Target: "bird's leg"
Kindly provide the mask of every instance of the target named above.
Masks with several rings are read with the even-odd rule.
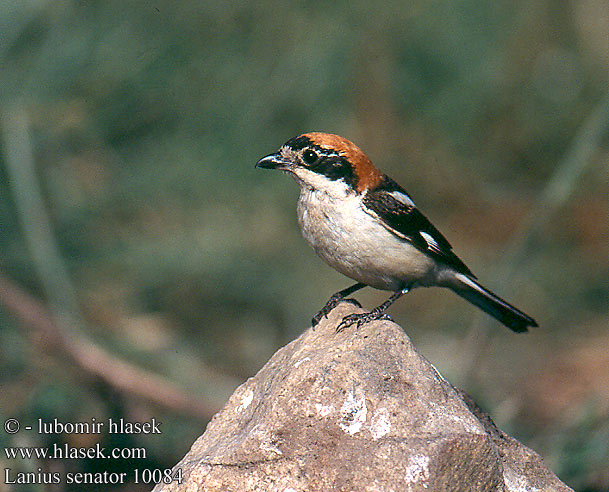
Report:
[[[351,314],[344,317],[336,329],[337,333],[341,331],[355,323],[357,328],[373,320],[384,319],[391,319],[385,312],[394,302],[409,291],[409,287],[405,287],[399,291],[395,292],[389,299],[369,312],[367,313]]]
[[[332,295],[323,308],[316,314],[312,317],[312,326],[313,328],[320,322],[323,317],[327,317],[330,312],[342,301],[348,296],[354,292],[367,286],[362,283],[357,283],[340,291]],[[362,307],[356,299],[346,299],[347,302],[351,302],[359,307]]]

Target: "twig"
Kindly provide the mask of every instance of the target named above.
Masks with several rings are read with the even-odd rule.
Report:
[[[188,395],[177,389],[169,380],[134,366],[110,354],[82,336],[67,337],[65,333],[54,321],[51,313],[37,300],[12,283],[8,278],[0,273],[0,304],[28,328],[30,337],[38,344],[42,341],[46,349],[64,352],[87,374],[101,379],[117,390],[129,396],[137,396],[170,409],[199,418],[209,419],[218,409],[213,407],[198,399]]]
[[[135,395],[184,413],[208,419],[216,409],[174,388],[171,382],[134,366],[110,354],[89,340],[83,333],[82,327],[86,326],[79,309],[76,293],[59,252],[36,178],[33,155],[29,134],[29,124],[27,114],[23,108],[3,113],[2,132],[6,162],[10,183],[28,246],[44,292],[50,308],[46,307],[15,286],[6,278],[0,277],[0,302],[27,326],[34,328],[34,332],[47,343],[67,353],[75,363],[87,373],[101,378],[116,389],[126,394]]]
[[[30,135],[28,115],[23,108],[4,111],[2,118],[2,133],[6,165],[10,186],[26,240],[46,298],[56,315],[61,316],[67,315],[77,323],[81,318],[76,294],[62,259],[52,231],[52,225],[47,213],[37,181]]]

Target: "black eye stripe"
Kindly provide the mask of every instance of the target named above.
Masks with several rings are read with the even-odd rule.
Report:
[[[350,185],[355,189],[357,188],[357,178],[351,165],[344,156],[336,151],[319,146],[312,142],[306,136],[299,136],[288,141],[284,146],[294,152],[298,152],[302,150],[301,158],[307,169],[318,174],[326,176],[329,180],[341,180]]]
[[[321,156],[316,163],[308,168],[312,171],[323,175],[332,180],[342,179],[347,183],[355,186],[357,180],[351,165],[347,161],[344,157],[335,155],[330,156]]]

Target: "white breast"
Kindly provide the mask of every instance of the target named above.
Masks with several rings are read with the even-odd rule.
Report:
[[[426,285],[432,272],[434,264],[432,260],[409,243],[393,234],[362,208],[361,196],[351,190],[340,181],[334,181],[331,190],[320,191],[302,185],[297,209],[298,219],[303,235],[319,256],[334,268],[345,275],[357,281],[379,289],[396,291],[406,286]]]

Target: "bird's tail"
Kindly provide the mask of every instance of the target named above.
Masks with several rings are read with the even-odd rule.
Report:
[[[497,296],[493,293],[485,288],[472,278],[462,273],[457,273],[449,288],[460,296],[495,318],[512,330],[516,332],[526,332],[529,326],[534,327],[538,326],[535,320]]]

